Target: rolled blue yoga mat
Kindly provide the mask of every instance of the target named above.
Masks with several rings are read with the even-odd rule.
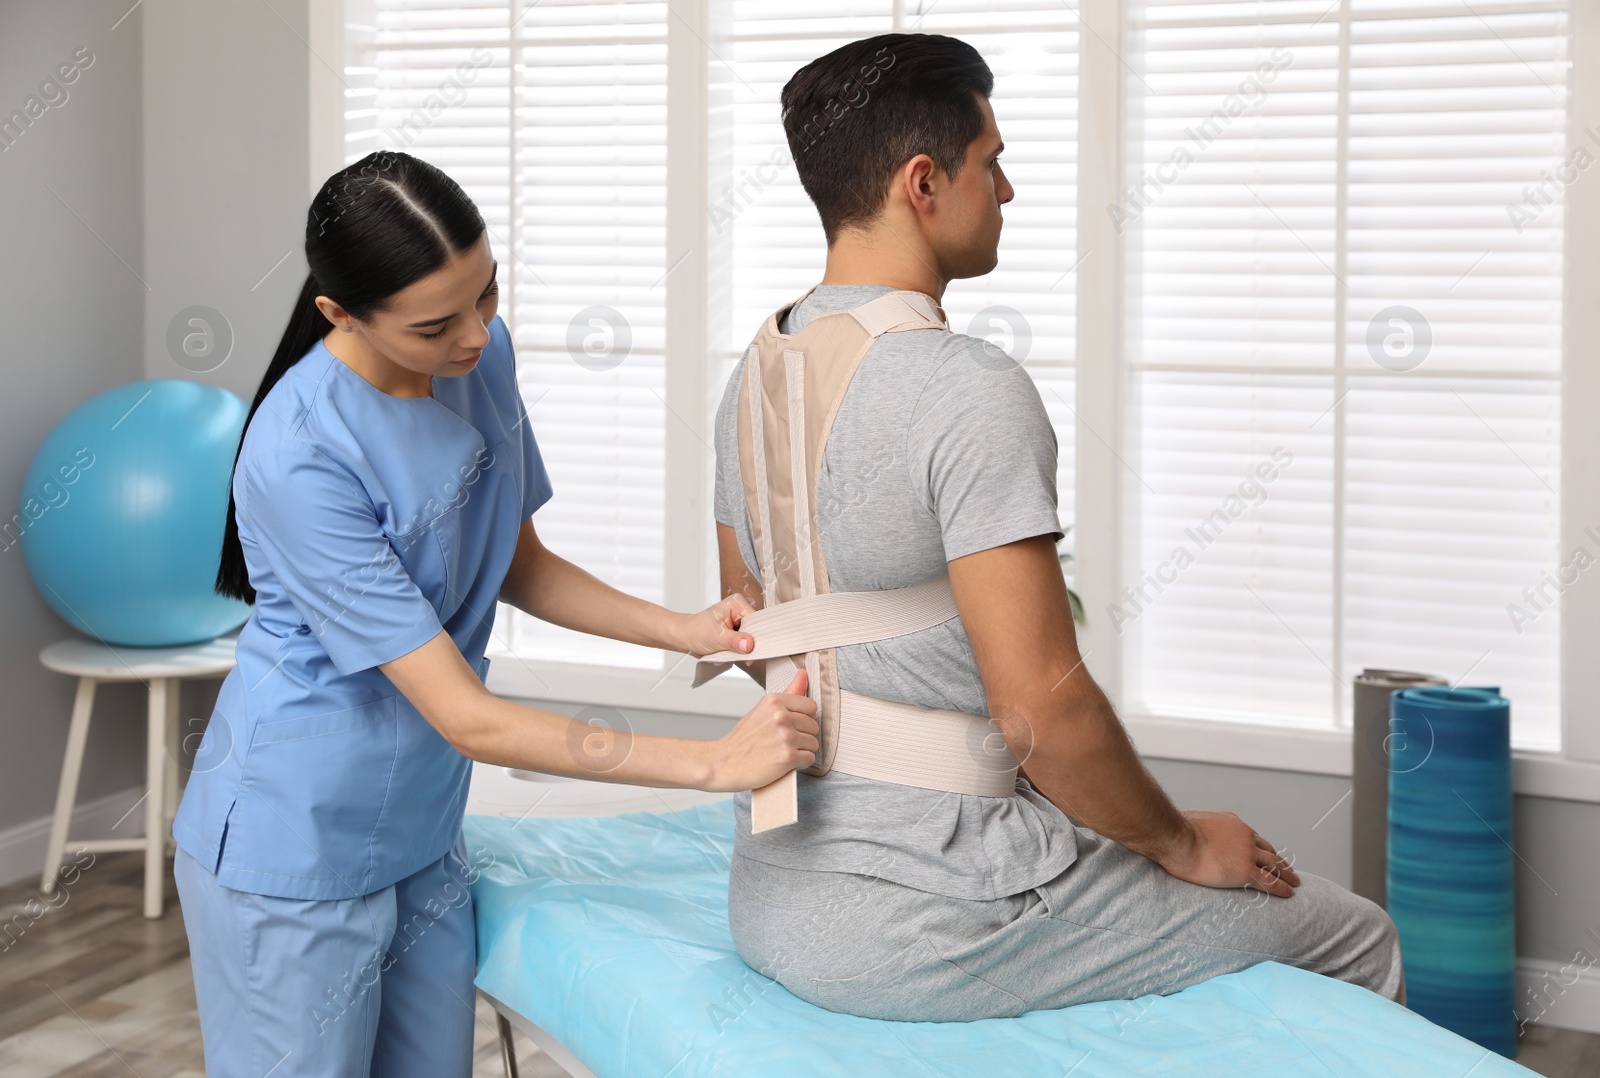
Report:
[[[1388,828],[1387,908],[1399,931],[1409,1008],[1441,1026],[1511,1059],[1516,1053],[1513,841],[1509,702],[1494,688],[1421,687],[1396,691],[1391,698]]]

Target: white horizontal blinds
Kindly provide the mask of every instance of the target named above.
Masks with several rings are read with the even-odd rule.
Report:
[[[535,521],[546,545],[616,588],[656,603],[663,600],[664,467],[664,314],[667,295],[665,248],[666,196],[666,3],[543,2],[527,8],[516,27],[516,159],[518,283],[516,305],[519,376],[556,494]],[[537,657],[659,666],[662,653],[571,632],[517,613],[517,651]]]
[[[1332,426],[1318,418],[1332,400],[1338,69],[1338,19],[1317,21],[1327,4],[1274,3],[1277,22],[1262,24],[1255,5],[1221,9],[1154,3],[1134,12],[1127,192],[1111,212],[1128,236],[1133,473],[1123,477],[1139,558],[1128,570],[1129,589],[1114,608],[1089,614],[1109,618],[1125,643],[1131,698],[1157,714],[1254,716],[1307,724],[1327,724],[1332,709]]]
[[[1347,722],[1345,684],[1363,666],[1418,668],[1470,683],[1498,683],[1513,698],[1518,745],[1552,747],[1555,738],[1558,642],[1554,615],[1512,631],[1505,606],[1555,561],[1559,377],[1560,263],[1558,203],[1518,233],[1507,215],[1525,185],[1561,160],[1561,23],[1554,5],[1507,4],[1468,15],[1459,6],[1283,4],[1271,8],[1150,4],[1134,12],[1129,196],[1115,209],[1128,228],[1136,479],[1129,479],[1139,558],[1127,600],[1114,614],[1130,647],[1130,689],[1149,711],[1330,725]]]
[[[1016,194],[1005,208],[997,268],[985,276],[952,282],[942,302],[954,330],[989,340],[1023,363],[1034,379],[1058,435],[1058,511],[1064,526],[1074,521],[1075,353],[1078,17],[1067,5],[996,0],[942,0],[936,3],[905,4],[904,30],[956,36],[975,47],[996,75],[990,102],[1005,146],[1000,165]]]
[[[1128,301],[1137,319],[1129,329],[1128,353],[1138,369],[1258,367],[1273,370],[1328,370],[1331,363],[1337,136],[1338,20],[1317,21],[1327,5],[1277,0],[1275,22],[1195,17],[1189,3],[1135,6],[1127,113],[1130,131],[1124,199],[1106,210],[1129,236],[1128,261],[1133,273]]]
[[[1428,670],[1464,684],[1499,684],[1512,701],[1517,744],[1530,748],[1559,749],[1559,618],[1554,587],[1522,595],[1558,569],[1562,271],[1560,181],[1565,139],[1565,3],[1399,5],[1356,0],[1352,17],[1349,142],[1348,280],[1345,510],[1345,630],[1347,666],[1394,665]],[[1432,339],[1415,370],[1400,374],[1381,367],[1366,343],[1373,320],[1385,331]],[[1391,366],[1409,366],[1419,357],[1392,358],[1378,349]]]
[[[343,55],[341,63],[343,133],[341,165],[351,163],[378,148],[378,115],[377,0],[345,0],[342,6],[343,28]]]
[[[509,130],[506,4],[458,3],[425,0],[346,0],[346,123],[345,160],[347,165],[379,149],[401,150],[433,163],[457,181],[475,202],[491,230],[491,243],[502,260],[509,220]]]
[[[1140,558],[1120,603],[1104,613],[1130,650],[1142,706],[1156,713],[1212,717],[1260,716],[1295,724],[1324,725],[1329,721],[1329,657],[1332,653],[1331,548],[1332,438],[1312,429],[1329,399],[1328,379],[1292,375],[1158,371],[1143,372],[1139,381],[1142,459],[1127,482],[1142,510],[1138,528]]]
[[[1062,5],[944,0],[920,16],[916,4],[902,4],[898,25],[893,3],[828,2],[797,8],[767,0],[734,0],[714,46],[712,147],[713,339],[717,346],[713,383],[719,390],[763,318],[820,280],[826,252],[820,222],[790,163],[778,104],[781,88],[800,66],[850,41],[893,31],[940,33],[965,39],[982,53],[998,77],[992,103],[1007,147],[1002,163],[1019,194],[1005,212],[998,269],[984,278],[955,282],[943,300],[954,329],[982,336],[1022,355],[1057,426],[1061,451],[1059,484],[1063,520],[1071,521],[1073,388],[1076,104],[1076,21]],[[881,78],[894,77],[891,64]]]
[[[1499,685],[1513,703],[1514,740],[1519,747],[1557,750],[1560,746],[1558,566],[1559,480],[1559,380],[1527,378],[1418,378],[1405,380],[1353,377],[1347,402],[1346,631],[1348,661],[1353,666],[1393,665],[1430,671],[1466,685]]]
[[[360,0],[371,5],[373,29],[368,42],[347,30],[354,105],[347,109],[350,159],[380,147],[404,149],[437,165],[459,181],[484,214],[500,269],[501,309],[517,349],[521,389],[556,493],[536,518],[541,537],[553,550],[623,591],[660,602],[663,579],[663,352],[665,185],[665,4]],[[501,605],[496,631],[498,646],[527,657],[655,667],[660,653],[570,632]]]
[[[722,107],[713,113],[710,218],[712,241],[721,263],[712,273],[728,283],[724,301],[714,310],[713,339],[725,364],[716,371],[719,388],[766,316],[821,279],[826,250],[818,214],[798,181],[781,122],[779,96],[784,83],[804,64],[853,40],[891,31],[893,6],[887,1],[829,0],[800,7],[771,0],[735,0],[722,8],[732,19],[716,24],[717,40],[709,71],[714,98]]]

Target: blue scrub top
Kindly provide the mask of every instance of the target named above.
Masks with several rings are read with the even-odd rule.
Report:
[[[433,397],[401,398],[383,393],[330,353],[320,341],[271,389],[248,426],[233,479],[237,526],[257,604],[239,635],[236,667],[225,677],[174,824],[175,842],[232,889],[291,898],[350,898],[381,889],[444,856],[460,833],[471,767],[377,668],[446,631],[481,679],[488,669],[484,652],[522,522],[551,497],[551,487],[520,396],[509,330],[497,316],[478,364],[464,376],[432,378]]]

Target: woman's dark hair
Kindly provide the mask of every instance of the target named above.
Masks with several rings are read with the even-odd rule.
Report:
[[[435,271],[477,243],[486,227],[478,209],[455,181],[433,165],[405,153],[385,150],[373,153],[329,176],[309,208],[305,236],[305,254],[309,269],[286,328],[248,411],[244,432],[271,389],[332,327],[314,302],[317,295],[327,295],[358,320],[386,309],[393,294]],[[230,479],[230,495],[215,592],[253,604],[257,595],[250,583],[239,539]],[[242,431],[234,465],[236,471],[245,435]]]
[[[788,80],[780,95],[782,121],[799,180],[819,212],[827,242],[832,245],[840,228],[870,221],[882,210],[890,179],[903,163],[924,152],[948,175],[954,178],[963,166],[968,145],[983,132],[983,117],[976,95],[990,96],[995,81],[990,69],[972,45],[945,35],[894,33],[849,43],[805,65]]]

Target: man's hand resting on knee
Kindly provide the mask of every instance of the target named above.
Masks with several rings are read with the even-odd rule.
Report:
[[[1176,878],[1211,887],[1249,887],[1288,898],[1301,880],[1270,844],[1230,811],[1178,810],[1144,767],[1107,698],[1083,667],[1056,549],[1047,534],[960,557],[949,562],[952,589],[984,683],[990,714],[1033,785],[1079,824],[1151,858]]]
[[[1233,812],[1207,810],[1184,810],[1195,840],[1159,862],[1172,875],[1190,882],[1213,887],[1252,887],[1282,897],[1289,897],[1301,881],[1294,869],[1262,838]]]

